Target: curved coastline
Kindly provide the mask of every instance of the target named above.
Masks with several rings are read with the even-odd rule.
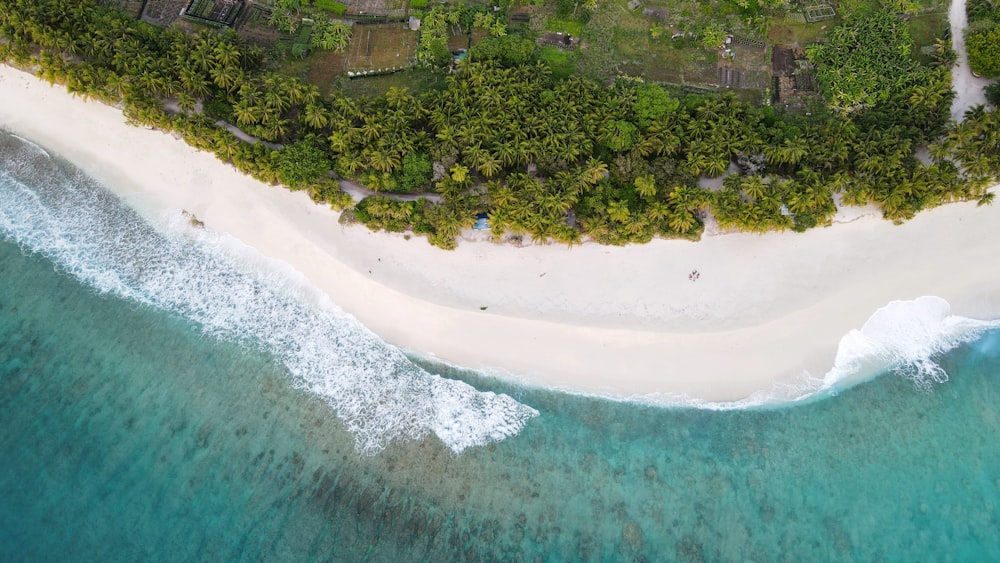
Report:
[[[926,212],[900,227],[871,217],[805,233],[712,236],[698,243],[658,240],[647,245],[616,248],[587,244],[568,250],[563,246],[514,247],[463,241],[455,252],[443,252],[418,240],[339,225],[336,212],[314,205],[306,196],[262,184],[164,134],[128,126],[118,109],[80,100],[25,73],[0,66],[0,125],[66,157],[151,217],[173,216],[187,209],[212,229],[230,233],[262,253],[292,265],[348,312],[393,345],[471,368],[503,372],[526,383],[608,396],[685,397],[712,402],[733,401],[823,375],[833,366],[838,341],[888,302],[934,294],[951,302],[954,314],[980,318],[1000,318],[1000,266],[994,258],[1000,208],[957,203]],[[702,275],[693,283],[687,275],[696,268]]]

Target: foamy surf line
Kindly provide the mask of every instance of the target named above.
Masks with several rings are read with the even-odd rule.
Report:
[[[517,434],[537,412],[505,395],[478,391],[468,384],[427,373],[343,312],[287,265],[266,258],[230,236],[192,227],[180,214],[156,228],[91,179],[13,141],[8,137],[0,179],[0,231],[29,251],[45,255],[62,270],[100,291],[160,308],[193,320],[207,333],[257,347],[276,357],[292,374],[295,385],[324,398],[354,435],[359,452],[375,454],[396,439],[421,439],[433,432],[455,453]]]
[[[807,403],[829,397],[885,374],[890,374],[910,380],[916,389],[929,390],[936,384],[947,383],[949,376],[937,361],[939,356],[982,337],[988,331],[1000,328],[1000,320],[980,320],[951,314],[951,306],[945,299],[934,296],[925,296],[912,300],[896,300],[877,310],[860,329],[851,330],[839,342],[833,366],[820,378],[804,371],[797,379],[774,384],[770,389],[758,391],[743,399],[732,401],[708,401],[681,394],[662,393],[635,395],[623,399],[647,404],[720,410],[775,408]]]
[[[692,408],[723,411],[747,409],[771,409],[803,404],[835,396],[841,392],[884,375],[898,376],[911,381],[917,390],[926,390],[948,381],[949,376],[937,361],[940,355],[981,338],[990,330],[1000,329],[1000,320],[980,320],[951,314],[951,306],[946,299],[934,296],[925,296],[912,300],[895,300],[874,312],[861,328],[852,330],[842,337],[838,346],[833,366],[821,377],[804,371],[797,377],[773,384],[770,388],[757,391],[742,399],[731,401],[710,401],[680,393],[654,393],[626,395],[585,391],[561,386],[538,387],[530,377],[497,368],[482,368],[478,370],[488,376],[521,386],[616,402],[631,402],[657,407]],[[460,370],[468,368],[434,357],[410,351],[408,353],[426,362]]]

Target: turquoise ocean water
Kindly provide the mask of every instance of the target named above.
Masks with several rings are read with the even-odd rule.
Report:
[[[449,561],[453,560],[650,561],[756,560],[1000,560],[1000,330],[987,330],[935,359],[948,380],[920,385],[894,372],[813,402],[790,407],[726,410],[651,407],[532,389],[409,358],[383,343],[301,282],[294,273],[254,256],[233,241],[165,220],[155,228],[70,166],[19,139],[0,134],[0,477],[0,561],[243,560]]]

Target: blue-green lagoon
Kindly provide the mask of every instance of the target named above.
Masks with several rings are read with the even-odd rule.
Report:
[[[648,406],[528,388],[406,356],[378,339],[297,277],[219,235],[187,228],[159,231],[69,165],[18,139],[0,137],[0,548],[3,561],[236,560],[448,561],[463,560],[625,561],[774,560],[1000,560],[1000,330],[982,330],[976,339],[935,357],[940,382],[917,377],[912,367],[793,406],[723,410]]]

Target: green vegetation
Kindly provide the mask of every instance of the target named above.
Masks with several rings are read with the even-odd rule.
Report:
[[[570,77],[574,71],[574,63],[571,54],[564,50],[554,47],[548,46],[542,48],[539,52],[539,57],[551,70],[553,77],[562,79]]]
[[[270,24],[282,31],[288,33],[294,33],[298,28],[301,23],[301,12],[302,6],[300,0],[275,0],[271,14],[270,20]]]
[[[968,0],[966,6],[969,24],[965,34],[970,68],[978,74],[987,77],[993,77],[1000,76],[1000,5],[991,0]]]
[[[451,33],[457,30],[469,36],[475,27],[484,30],[491,37],[497,39],[503,38],[508,34],[505,22],[482,10],[461,7],[454,9],[448,9],[442,6],[436,6],[426,13],[421,23],[419,42],[416,55],[418,62],[426,66],[444,67],[452,62],[452,57],[448,42]],[[526,60],[531,57],[533,49],[523,42],[512,39],[508,41],[491,41],[479,51],[481,58],[499,58],[511,62],[517,60]],[[513,49],[509,54],[503,51],[507,48]]]
[[[636,98],[634,107],[637,123],[641,126],[647,128],[655,122],[665,119],[680,107],[680,101],[671,97],[660,87],[654,84],[648,84],[642,83],[635,88]]]
[[[316,136],[310,136],[303,140],[287,146],[277,152],[278,165],[277,170],[278,181],[295,191],[304,188],[323,179],[328,173],[331,167],[331,163],[322,147],[321,141]]]
[[[1000,76],[1000,22],[988,28],[969,34],[966,39],[970,68],[978,74],[990,78]]]
[[[898,18],[890,14],[879,12],[862,19],[843,24],[832,30],[825,43],[814,45],[807,51],[809,58],[818,68],[817,74],[821,89],[827,99],[834,107],[847,111],[876,105],[927,74],[928,70],[918,65],[910,56],[912,42],[906,24]]]
[[[264,181],[307,191],[313,199],[341,207],[350,202],[329,172],[359,181],[381,194],[358,203],[353,216],[368,227],[425,234],[431,243],[448,249],[478,213],[488,213],[495,236],[510,234],[571,244],[587,239],[610,245],[643,242],[656,237],[698,238],[709,214],[723,227],[756,232],[778,229],[802,230],[828,224],[835,212],[834,195],[851,204],[878,204],[887,220],[903,221],[925,208],[958,199],[989,200],[984,187],[1000,173],[998,111],[976,108],[962,124],[949,129],[951,94],[945,57],[927,67],[914,64],[905,26],[880,16],[831,28],[829,48],[813,53],[821,80],[838,79],[824,87],[839,111],[829,112],[819,104],[807,115],[784,114],[725,95],[683,92],[631,77],[604,83],[557,69],[597,63],[552,46],[537,51],[530,38],[511,32],[489,14],[473,10],[430,9],[421,33],[424,65],[451,64],[447,43],[452,28],[488,30],[490,35],[472,48],[468,60],[450,74],[418,68],[444,83],[415,94],[397,82],[364,96],[320,95],[318,88],[270,70],[262,49],[241,43],[233,34],[208,32],[189,35],[176,28],[159,28],[85,1],[71,4],[33,0],[10,0],[0,5],[0,57],[25,67],[38,66],[38,75],[79,95],[119,104],[132,122],[179,133],[187,142]],[[842,64],[869,76],[876,64],[887,64],[877,91],[828,66]],[[720,177],[735,163],[740,168],[716,191],[698,187],[701,176]],[[220,118],[267,142],[248,144],[214,123]],[[439,197],[412,202],[397,201],[390,194],[433,192]],[[572,6],[568,13],[606,17],[603,7]],[[928,146],[933,161],[926,165],[914,156],[918,146]],[[868,59],[842,50],[849,45],[865,47]],[[163,101],[174,98],[181,110],[170,114]]]
[[[347,6],[335,0],[313,0],[312,5],[319,9],[331,12],[337,15],[344,15],[347,10]]]
[[[433,164],[430,157],[426,153],[418,152],[410,152],[403,158],[401,168],[397,171],[396,176],[397,184],[401,192],[415,192],[421,190],[431,182],[433,175]]]
[[[546,30],[553,32],[559,32],[571,35],[578,38],[583,33],[584,25],[582,22],[557,19],[550,19],[546,21],[545,26]]]
[[[341,22],[323,21],[318,21],[315,25],[310,40],[312,47],[342,52],[346,51],[350,41],[351,31],[351,26]]]
[[[448,46],[448,39],[449,27],[458,23],[460,13],[456,11],[448,11],[438,5],[425,14],[421,24],[418,48],[416,56],[419,63],[429,66],[442,66],[450,63],[451,55]]]
[[[409,4],[412,9],[423,10],[428,7],[428,0],[410,0]]]
[[[995,82],[985,87],[985,95],[989,103],[995,107],[1000,107],[1000,82]]]
[[[535,62],[537,49],[533,41],[517,35],[506,35],[501,37],[486,37],[470,49],[469,54],[470,60],[477,61],[495,61],[505,67],[528,65]]]
[[[302,57],[306,55],[311,41],[310,41],[315,23],[311,20],[303,20],[302,24],[299,28],[298,34],[292,45],[292,55],[298,57]]]

